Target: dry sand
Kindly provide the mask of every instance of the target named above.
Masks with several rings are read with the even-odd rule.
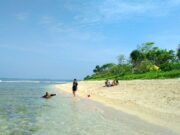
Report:
[[[110,87],[104,87],[104,81],[83,81],[79,82],[79,86],[78,88],[77,95],[81,97],[88,98],[87,95],[91,95],[90,99],[102,103],[107,106],[112,107],[116,109],[136,116],[146,121],[165,127],[169,128],[175,131],[180,133],[180,79],[169,79],[167,80],[142,80],[124,81],[120,81],[118,86]],[[70,83],[58,85],[56,87],[61,90],[65,92],[71,93],[72,84]]]

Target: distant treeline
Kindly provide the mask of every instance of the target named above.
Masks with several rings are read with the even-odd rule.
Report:
[[[90,76],[89,75],[84,78],[86,80],[94,80],[115,79],[123,80],[136,79],[148,79],[169,78],[173,78],[180,77],[180,44],[177,49],[176,51],[172,50],[162,49],[158,47],[154,46],[154,42],[146,42],[139,46],[134,50],[130,53],[129,58],[127,58],[123,55],[122,54],[118,56],[118,64],[110,63],[105,64],[101,66],[97,65],[94,70],[93,69],[94,74]]]

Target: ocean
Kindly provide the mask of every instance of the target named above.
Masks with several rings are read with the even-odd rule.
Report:
[[[68,81],[42,81],[34,80],[1,80],[0,83],[0,135],[157,135],[177,135],[170,130],[147,123],[135,117],[102,105],[98,103],[92,101],[88,99],[84,99],[77,97],[73,98],[71,94],[64,93],[56,89],[55,85],[67,82]],[[46,90],[51,93],[56,93],[57,95],[49,99],[44,99],[40,97],[45,94]]]
[[[60,84],[65,82],[67,81],[57,81],[27,80],[18,80],[14,79],[10,80],[5,79],[7,80],[1,80],[0,83],[0,135],[29,135],[34,134],[45,127],[42,125],[44,125],[42,120],[47,120],[48,116],[43,117],[43,115],[50,111],[53,106],[54,105],[49,102],[53,102],[56,97],[49,100],[47,100],[40,97],[45,94],[46,91],[51,92],[57,93],[54,88],[55,83],[56,84]]]

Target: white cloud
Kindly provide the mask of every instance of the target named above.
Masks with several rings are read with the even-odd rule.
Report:
[[[106,0],[103,4],[99,9],[100,9],[100,13],[103,17],[108,18],[122,16],[127,15],[132,13],[135,14],[139,13],[143,13],[154,8],[154,7],[146,2],[142,3],[134,2],[126,2],[115,0],[109,1],[111,0]]]
[[[18,13],[16,14],[15,15],[16,19],[22,21],[26,20],[27,18],[28,20],[29,15],[26,13]]]
[[[93,2],[87,2],[82,8],[81,6],[81,11],[75,9],[77,6],[74,7],[74,10],[76,10],[78,12],[75,17],[75,19],[84,23],[96,23],[102,21],[109,21],[118,20],[126,18],[130,18],[137,15],[144,16],[158,17],[163,16],[169,15],[171,12],[179,8],[180,4],[180,0],[133,0],[104,0],[98,3],[94,1],[94,5],[92,4]],[[71,8],[73,9],[72,6],[71,4]]]
[[[80,42],[89,41],[94,42],[102,41],[103,37],[104,38],[102,34],[101,33],[96,31],[97,32],[90,31],[83,28],[82,29],[83,25],[75,23],[69,23],[61,22],[58,20],[57,20],[51,16],[44,16],[40,18],[39,24],[44,28],[49,31],[51,36],[52,36],[53,40],[58,40],[56,39],[63,41],[67,43],[69,42],[73,43]]]
[[[40,20],[40,23],[45,24],[50,24],[54,22],[54,18],[51,16],[42,16]]]

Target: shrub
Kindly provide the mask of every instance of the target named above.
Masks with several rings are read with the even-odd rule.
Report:
[[[139,72],[144,72],[155,71],[159,71],[160,69],[158,66],[154,65],[151,61],[147,60],[141,62],[139,68],[138,66]]]

